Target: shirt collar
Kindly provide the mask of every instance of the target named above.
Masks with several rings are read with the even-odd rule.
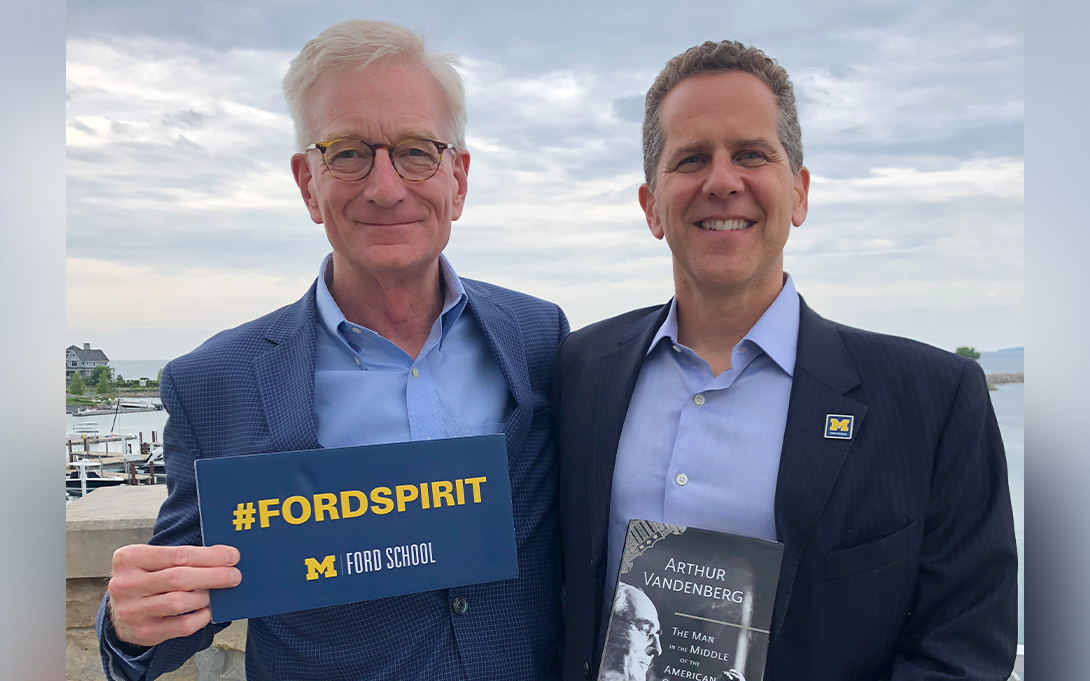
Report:
[[[792,377],[796,358],[800,309],[799,298],[790,275],[785,272],[785,282],[775,300],[743,338],[740,344],[748,342],[757,346],[775,362],[783,371]],[[677,302],[675,297],[671,299],[668,315],[653,338],[648,350],[648,356],[664,338],[673,343],[678,343]]]
[[[329,291],[327,277],[332,276],[332,253],[325,257],[320,265],[316,288],[316,305],[319,324],[326,329],[332,338],[339,338],[346,343],[347,336],[344,331],[354,326],[373,332],[373,331],[347,321],[339,307]],[[444,302],[440,317],[442,321],[442,333],[440,345],[465,308],[468,298],[461,281],[444,255],[440,254],[439,259],[440,273],[444,294]]]

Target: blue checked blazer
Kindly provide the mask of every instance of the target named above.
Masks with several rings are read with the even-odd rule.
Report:
[[[1007,679],[1014,662],[1017,634],[1017,557],[1004,451],[982,370],[976,363],[913,341],[852,329],[824,319],[801,303],[798,347],[774,504],[777,537],[785,546],[774,609],[765,679],[772,681],[871,681],[879,679]],[[597,673],[612,477],[619,438],[643,358],[668,311],[667,306],[634,311],[573,332],[561,345],[553,397],[560,461],[560,511],[565,573],[565,681],[594,678]],[[826,439],[825,427],[828,414],[853,416],[852,439]]]
[[[469,313],[473,314],[499,364],[516,406],[506,426],[519,575],[514,579],[249,620],[246,663],[248,681],[319,679],[554,679],[560,675],[561,599],[560,549],[555,504],[557,477],[548,401],[552,368],[558,343],[569,329],[562,311],[553,304],[481,282],[463,279]],[[193,466],[197,458],[318,448],[314,404],[315,338],[315,287],[299,301],[254,321],[216,335],[193,352],[169,363],[162,373],[161,396],[170,416],[163,435],[169,495],[160,510],[151,545],[202,544]],[[179,668],[187,658],[210,644],[219,626],[211,625],[190,637],[170,640],[155,647],[145,679]],[[423,634],[422,618],[430,618],[431,630],[446,632],[442,641]],[[452,612],[453,597],[463,596],[470,605],[463,615]],[[101,655],[108,678],[116,678],[104,647]],[[99,637],[102,641],[106,599],[98,612]],[[380,663],[392,672],[381,676],[374,671]]]

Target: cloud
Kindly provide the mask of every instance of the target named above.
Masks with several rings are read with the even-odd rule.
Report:
[[[152,263],[133,265],[110,261],[68,257],[66,261],[66,326],[89,330],[106,330],[120,325],[131,326],[133,320],[159,321],[169,317],[170,328],[185,329],[225,328],[235,326],[298,299],[311,283],[313,276],[288,277],[207,267],[187,269],[180,272],[163,272]],[[151,328],[163,328],[159,323],[145,324]]]
[[[825,204],[852,204],[860,202],[901,201],[919,202],[951,202],[974,197],[998,197],[1015,200],[1020,203],[1024,200],[1024,161],[1020,158],[995,158],[991,159],[954,162],[954,169],[923,171],[913,167],[901,168],[870,168],[868,176],[849,178],[828,178],[815,174],[812,179],[813,192]]]
[[[991,329],[1010,321],[1021,335],[1024,192],[1021,7],[1017,2],[943,4],[924,0],[910,5],[843,2],[812,14],[793,1],[757,6],[693,2],[666,16],[650,2],[608,8],[571,3],[539,8],[466,8],[435,4],[376,8],[377,16],[426,29],[433,44],[460,54],[469,110],[470,186],[465,214],[455,226],[448,252],[458,272],[560,301],[575,326],[668,298],[672,288],[669,250],[650,235],[635,198],[642,176],[640,133],[644,93],[667,58],[704,39],[737,38],[760,45],[787,67],[796,86],[812,183],[810,216],[787,243],[787,264],[805,296],[824,305],[849,300],[857,323],[890,321],[878,313],[900,304],[922,333],[939,335],[931,310],[986,309]],[[321,227],[310,222],[288,169],[294,134],[279,87],[288,62],[308,38],[359,7],[345,3],[324,4],[319,12],[295,3],[163,6],[76,2],[69,5],[66,93],[68,235],[70,322],[92,323],[80,309],[107,300],[113,328],[211,328],[233,324],[300,296],[328,248]],[[241,303],[227,302],[237,287]]]

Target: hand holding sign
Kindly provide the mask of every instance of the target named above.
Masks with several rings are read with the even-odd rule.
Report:
[[[188,635],[207,625],[211,619],[209,590],[237,586],[241,580],[241,572],[233,566],[239,561],[239,550],[222,544],[208,547],[130,545],[118,549],[113,556],[112,576],[108,586],[111,622],[118,637],[124,642],[144,646],[152,646],[169,639]]]

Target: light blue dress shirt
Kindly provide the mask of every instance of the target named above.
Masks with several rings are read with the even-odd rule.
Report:
[[[635,518],[775,540],[774,498],[796,355],[800,309],[799,298],[789,274],[778,297],[731,352],[731,368],[714,377],[708,363],[678,341],[676,299],[671,301],[669,313],[653,339],[638,378],[619,441],[613,480],[609,525],[604,614],[609,617],[628,521]]]
[[[316,297],[319,327],[316,336],[315,403],[318,441],[324,448],[501,433],[515,405],[507,383],[473,315],[465,312],[467,298],[463,285],[444,256],[439,256],[445,301],[440,315],[433,323],[429,336],[415,361],[395,344],[370,329],[348,322],[327,289],[328,256],[323,262],[318,279]]]

